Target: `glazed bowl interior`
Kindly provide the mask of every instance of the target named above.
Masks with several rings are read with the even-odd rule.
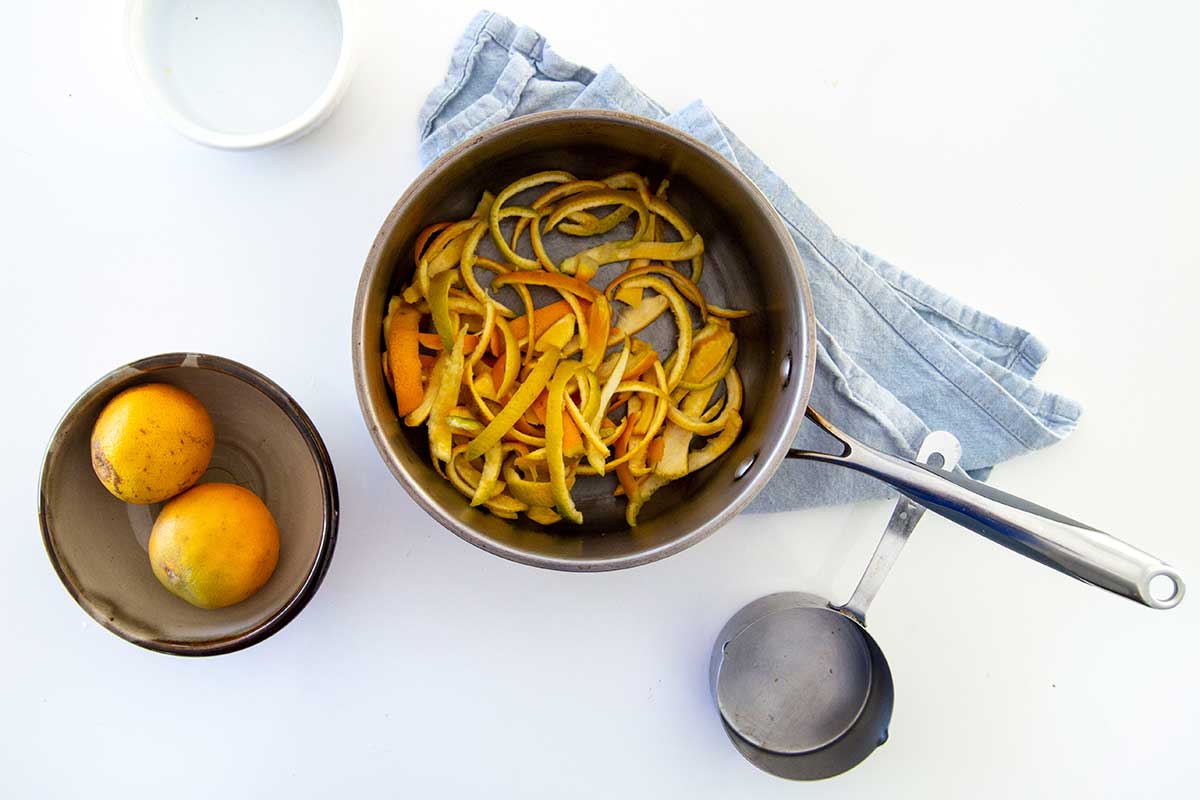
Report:
[[[800,260],[781,220],[750,181],[714,151],[665,126],[623,114],[573,111],[533,115],[510,122],[445,155],[416,181],[388,217],[369,256],[360,287],[354,323],[354,357],[360,402],[369,428],[386,462],[412,496],[446,527],[487,550],[528,564],[562,569],[609,569],[636,565],[676,552],[712,531],[747,503],[778,465],[799,424],[812,365],[806,332],[811,323]],[[543,170],[567,170],[579,178],[599,179],[624,170],[637,171],[653,183],[669,179],[669,200],[705,239],[704,269],[700,285],[709,302],[751,310],[753,314],[732,324],[739,339],[737,367],[745,383],[744,428],[737,444],[713,465],[661,489],[642,511],[636,531],[625,525],[625,498],[613,496],[614,477],[578,480],[572,494],[586,521],[580,527],[565,522],[546,528],[523,519],[507,521],[475,508],[431,468],[426,428],[407,428],[398,420],[381,367],[382,323],[388,298],[411,280],[414,269],[412,249],[419,231],[432,222],[469,218],[484,189],[496,193],[517,178]],[[643,333],[665,358],[673,346],[673,324],[664,318]],[[555,259],[586,246],[565,236],[546,244]],[[623,266],[603,267],[592,285],[603,287]],[[496,298],[513,306],[517,298],[505,289]],[[519,206],[545,188],[509,201]],[[626,239],[631,228],[621,227],[611,236]],[[475,271],[481,283],[490,283],[490,273]],[[494,255],[486,238],[480,252]],[[538,306],[554,298],[534,295]]]
[[[322,578],[333,549],[337,520],[336,487],[326,451],[310,421],[290,397],[265,377],[237,363],[212,356],[176,354],[142,360],[109,374],[86,392],[65,415],[48,448],[42,473],[40,513],[46,549],[67,589],[93,618],[125,639],[151,649],[187,655],[206,655],[238,649],[265,638],[288,622],[310,598]],[[151,382],[169,383],[191,392],[205,405],[213,421],[216,440],[212,461],[201,482],[232,482],[256,492],[277,520],[280,537],[279,565],[259,592],[240,603],[216,611],[193,607],[161,586],[151,570],[147,552],[150,530],[161,505],[129,505],[112,496],[94,475],[89,454],[91,429],[106,402],[125,388]]]
[[[224,149],[245,150],[272,145],[299,137],[322,123],[333,111],[348,87],[353,65],[353,17],[350,0],[228,0],[201,2],[190,0],[126,0],[126,49],[130,64],[148,102],[177,131],[199,143]]]

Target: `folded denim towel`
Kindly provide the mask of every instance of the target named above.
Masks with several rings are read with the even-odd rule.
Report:
[[[426,164],[466,138],[513,117],[548,109],[595,108],[619,110],[659,120],[697,138],[718,151],[750,177],[783,217],[806,265],[817,318],[817,365],[811,404],[849,434],[884,450],[912,458],[931,429],[946,429],[962,440],[962,466],[974,477],[984,479],[992,466],[1011,457],[1055,443],[1073,431],[1082,410],[1073,400],[1040,390],[1030,382],[1048,353],[1033,334],[966,306],[866,250],[842,240],[700,101],[670,114],[609,66],[597,73],[559,57],[540,34],[493,12],[481,12],[469,25],[454,50],[445,82],[429,96],[420,113],[421,157]],[[778,511],[887,496],[893,492],[883,484],[842,468],[788,460],[751,506],[750,511]],[[812,449],[830,446],[827,437],[811,423],[803,426],[794,446]]]

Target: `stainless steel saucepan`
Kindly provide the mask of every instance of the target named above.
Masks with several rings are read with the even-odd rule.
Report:
[[[580,571],[628,568],[671,555],[705,538],[739,512],[767,483],[785,457],[811,459],[860,471],[886,482],[924,506],[1043,564],[1151,607],[1171,608],[1182,599],[1184,587],[1178,572],[1161,561],[1098,530],[978,482],[875,450],[846,436],[808,407],[815,363],[813,307],[803,264],[781,219],[749,179],[712,149],[662,124],[616,112],[571,110],[526,116],[488,130],[447,153],[418,177],[389,214],[367,258],[357,295],[353,321],[353,362],[358,396],[367,426],[385,462],[412,497],[447,529],[489,552],[539,567]],[[579,528],[564,522],[549,531],[524,520],[508,521],[474,508],[430,467],[425,431],[403,428],[393,409],[381,368],[381,326],[387,299],[412,273],[411,248],[420,229],[432,221],[468,217],[483,189],[497,190],[518,177],[546,169],[568,170],[582,177],[598,177],[624,170],[670,179],[671,200],[705,238],[704,290],[715,302],[757,312],[734,323],[739,340],[738,366],[746,387],[741,440],[716,463],[659,491],[642,512],[636,531],[624,525],[624,504],[603,480],[579,481],[573,493],[586,521]],[[788,450],[806,415],[841,442],[843,450],[835,454]],[[1151,592],[1151,581],[1168,583],[1167,591]]]

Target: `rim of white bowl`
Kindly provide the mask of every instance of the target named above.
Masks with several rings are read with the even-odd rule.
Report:
[[[356,27],[355,0],[336,0],[341,20],[342,31],[338,57],[334,70],[320,95],[301,113],[285,123],[265,130],[242,133],[233,133],[203,126],[184,114],[166,98],[148,71],[149,66],[145,58],[145,41],[144,10],[151,0],[129,0],[126,4],[124,35],[126,55],[146,100],[177,132],[198,143],[215,148],[234,150],[252,150],[292,141],[310,132],[327,120],[346,92],[353,74]]]

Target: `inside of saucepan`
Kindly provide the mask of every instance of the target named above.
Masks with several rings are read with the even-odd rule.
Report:
[[[85,397],[49,448],[43,484],[45,527],[52,556],[77,601],[97,620],[132,641],[159,648],[217,645],[263,626],[289,605],[307,581],[321,551],[326,510],[322,477],[315,455],[289,415],[268,394],[230,374],[198,365],[163,367],[100,387]],[[247,600],[224,609],[208,610],[192,606],[162,587],[151,570],[147,548],[151,528],[160,505],[143,506],[127,504],[112,496],[93,474],[89,451],[91,430],[103,406],[118,392],[135,384],[162,382],[185,388],[203,402],[213,420],[216,442],[211,463],[201,482],[229,482],[251,489],[263,499],[277,521],[280,537],[279,562],[269,582]]]
[[[415,483],[419,499],[460,535],[502,555],[545,566],[582,569],[629,566],[669,554],[697,540],[745,504],[781,458],[807,370],[804,331],[808,327],[796,255],[769,206],[725,160],[677,135],[652,126],[610,118],[550,118],[491,134],[421,178],[390,217],[371,257],[376,265],[363,313],[363,352],[366,390],[388,450]],[[705,239],[704,270],[700,286],[709,301],[754,312],[732,324],[739,340],[737,367],[745,385],[744,426],[739,442],[717,462],[658,491],[643,510],[635,530],[625,525],[625,498],[613,496],[615,478],[580,478],[571,493],[586,522],[542,527],[527,520],[507,521],[475,508],[431,468],[426,428],[405,428],[397,418],[381,370],[381,322],[388,298],[412,279],[414,239],[431,222],[468,218],[485,188],[494,193],[521,176],[548,169],[569,171],[578,177],[596,179],[629,169],[646,176],[655,187],[662,178],[670,180],[669,200]],[[663,318],[644,334],[664,357],[673,349],[674,324]],[[624,264],[606,266],[592,282],[600,288],[623,269]],[[557,258],[588,245],[560,241]],[[491,277],[476,270],[482,284]],[[555,298],[543,294],[538,305]]]

